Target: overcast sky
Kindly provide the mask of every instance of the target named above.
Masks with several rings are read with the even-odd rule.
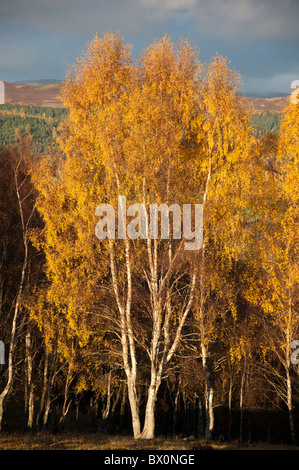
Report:
[[[241,73],[247,96],[280,96],[289,93],[291,82],[299,77],[299,0],[0,0],[0,80],[13,81],[43,79],[63,79],[68,65],[76,61],[86,48],[86,43],[106,31],[121,32],[127,42],[134,45],[133,52],[135,56],[156,38],[164,37],[165,31],[175,40],[186,36],[200,48],[200,61],[205,62],[212,58],[217,52],[231,60],[231,66]]]

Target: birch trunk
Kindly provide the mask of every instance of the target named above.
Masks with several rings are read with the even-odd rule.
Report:
[[[154,323],[153,332],[153,338],[151,344],[151,349],[150,353],[151,357],[151,382],[149,386],[147,400],[144,425],[141,438],[148,439],[154,438],[155,428],[155,406],[158,392],[166,366],[174,355],[180,340],[182,330],[191,307],[193,299],[196,276],[194,271],[192,278],[188,302],[183,312],[181,319],[177,328],[173,342],[170,341],[169,321],[172,311],[169,304],[167,309],[164,321],[163,334],[161,329],[162,319],[161,311],[158,308],[153,314]],[[161,342],[164,342],[164,347],[159,357],[159,346]]]
[[[289,304],[288,321],[286,331],[286,354],[285,359],[286,381],[286,393],[289,422],[291,440],[293,444],[296,444],[296,436],[294,419],[293,412],[292,384],[291,373],[290,375],[291,369],[291,352],[290,348],[291,340],[291,335],[290,330],[291,332],[292,309],[291,296],[289,290]]]
[[[296,437],[294,419],[293,413],[292,392],[292,385],[291,381],[290,372],[291,371],[287,370],[287,403],[289,420],[290,432],[291,436],[291,440],[293,444],[296,444]]]
[[[120,329],[123,364],[127,379],[128,395],[132,420],[133,433],[135,438],[139,438],[141,431],[139,412],[139,403],[136,386],[137,374],[137,363],[134,338],[131,322],[131,306],[132,288],[131,271],[130,248],[129,240],[125,239],[125,246],[126,274],[126,281],[127,285],[126,296],[122,295],[117,280],[117,276],[114,252],[114,247],[113,240],[109,240],[110,258],[110,263],[113,288],[117,305],[120,318]]]
[[[46,429],[48,425],[50,410],[51,410],[52,396],[52,391],[54,387],[55,383],[56,377],[59,371],[56,367],[57,367],[58,358],[58,354],[57,349],[52,355],[50,367],[48,367],[48,374],[46,380],[46,390],[44,406],[42,421],[43,430],[44,429]]]
[[[201,251],[200,276],[200,280],[199,284],[200,288],[199,311],[199,324],[201,347],[202,362],[205,378],[205,400],[206,416],[205,439],[209,440],[212,438],[214,429],[214,408],[213,404],[214,392],[212,377],[212,366],[208,362],[208,353],[206,345],[206,341],[205,308],[206,286],[206,246],[207,240],[205,232],[203,234],[203,243]],[[209,167],[207,177],[205,182],[205,186],[203,198],[203,216],[204,218],[212,173],[212,160],[213,144],[210,144],[209,155]],[[209,141],[213,142],[214,127]]]
[[[64,397],[61,415],[59,419],[58,426],[59,427],[64,421],[69,411],[72,401],[72,400],[69,396],[69,392],[70,386],[74,378],[74,374],[72,372],[72,368],[70,364],[69,363],[68,368],[67,375],[65,383],[64,392]]]
[[[26,426],[28,430],[32,430],[34,417],[34,388],[32,374],[33,368],[32,345],[31,336],[31,332],[29,329],[26,334],[25,344],[27,368],[26,379],[26,383],[25,385],[26,389],[25,398],[26,404],[25,402],[25,407],[27,418],[27,422]]]
[[[149,238],[151,233],[147,232],[147,251],[149,272],[145,274],[150,294],[150,298],[152,317],[152,336],[149,354],[151,366],[151,381],[148,389],[144,423],[141,437],[145,439],[153,439],[155,432],[155,406],[158,392],[164,373],[166,366],[172,358],[178,346],[181,337],[181,333],[190,310],[193,300],[196,277],[196,273],[194,269],[191,279],[189,297],[182,309],[182,314],[176,330],[172,343],[170,336],[170,320],[173,313],[171,299],[172,289],[174,284],[170,284],[170,277],[173,272],[173,266],[175,258],[171,240],[168,244],[168,265],[164,274],[158,262],[158,240]],[[147,228],[149,225],[148,213],[144,213],[147,220]],[[146,205],[145,190],[143,195],[144,203],[144,208]],[[181,246],[179,246],[176,253],[179,253]]]
[[[107,396],[105,408],[102,413],[102,416],[104,421],[107,420],[109,415],[111,402],[111,370],[109,370],[107,384]]]
[[[130,242],[128,238],[124,238],[125,258],[125,269],[123,275],[125,279],[121,288],[118,279],[114,250],[114,241],[109,239],[110,263],[113,289],[118,310],[123,364],[127,379],[128,395],[131,412],[134,437],[150,439],[154,437],[155,425],[155,406],[157,395],[166,366],[172,358],[178,346],[181,337],[181,333],[193,301],[196,277],[195,268],[191,277],[190,290],[182,307],[182,313],[172,340],[170,334],[170,320],[173,313],[171,302],[172,287],[169,282],[170,277],[173,272],[174,258],[172,254],[172,246],[170,241],[168,248],[169,262],[165,272],[158,263],[158,239],[151,240],[148,232],[147,241],[147,249],[149,273],[144,269],[149,288],[152,319],[152,326],[151,343],[148,351],[151,368],[151,379],[148,391],[144,425],[141,433],[139,410],[139,401],[137,391],[137,373],[136,340],[132,325],[131,311],[132,295],[132,269],[130,253]],[[177,252],[181,250],[182,242]]]
[[[44,413],[46,397],[48,386],[48,376],[49,358],[49,354],[46,350],[45,355],[44,363],[43,376],[43,384],[40,403],[39,405],[39,409],[36,420],[36,424],[39,428],[42,424],[42,418]]]
[[[146,439],[150,439],[154,438],[155,432],[155,406],[157,397],[157,393],[161,383],[161,376],[157,376],[154,372],[151,379],[151,383],[148,390],[148,394],[146,408],[145,419],[143,428],[141,438]]]
[[[23,159],[22,154],[14,171],[15,187],[18,201],[19,213],[21,221],[22,233],[24,249],[24,255],[21,274],[21,277],[17,294],[16,299],[11,330],[11,334],[8,358],[8,376],[6,384],[0,396],[0,432],[2,428],[4,405],[5,400],[11,389],[13,377],[13,356],[15,347],[17,323],[21,298],[22,297],[25,281],[25,275],[28,263],[28,245],[27,230],[35,208],[33,208],[27,220],[25,222],[23,207],[23,202],[21,198],[20,191],[22,184],[18,182],[19,174],[19,169]]]
[[[232,396],[234,380],[233,377],[233,366],[231,363],[230,359],[228,359],[229,375],[229,388],[228,403],[229,419],[228,432],[228,436],[229,440],[231,440],[232,418]]]
[[[154,438],[155,432],[155,404],[157,396],[155,391],[154,388],[150,388],[148,392],[148,396],[146,408],[146,413],[145,420],[142,433],[141,438],[147,439],[151,439]]]
[[[287,394],[287,402],[291,440],[293,444],[296,444],[296,436],[294,420],[293,411],[292,386],[292,381],[290,371],[291,373],[291,351],[290,347],[291,343],[291,336],[292,326],[291,328],[293,318],[292,303],[292,290],[290,287],[288,290],[288,317],[286,333],[286,372]]]
[[[245,377],[246,371],[246,365],[244,365],[242,373],[240,388],[240,405],[239,403],[240,411],[240,422],[239,439],[241,443],[243,439],[243,424],[244,406],[243,408],[244,396],[243,398],[244,392]]]
[[[205,375],[205,401],[206,415],[205,438],[207,440],[211,440],[213,435],[214,427],[214,407],[213,403],[214,393],[214,387],[213,389],[210,367],[207,360],[207,353],[205,345],[203,339],[201,342],[202,362]]]

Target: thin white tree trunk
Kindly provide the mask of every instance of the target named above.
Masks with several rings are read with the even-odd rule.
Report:
[[[287,404],[289,416],[289,420],[291,439],[293,444],[296,444],[296,435],[294,419],[293,410],[292,382],[291,373],[291,343],[292,319],[293,315],[292,306],[292,290],[289,286],[288,291],[288,316],[286,332],[286,353],[285,366],[286,372],[287,394]],[[289,277],[289,283],[291,283]]]
[[[19,210],[21,222],[24,250],[24,255],[20,282],[16,298],[13,318],[12,322],[10,344],[8,358],[8,376],[6,384],[0,396],[0,432],[2,428],[4,405],[5,400],[11,389],[13,377],[13,357],[15,345],[17,323],[21,298],[25,282],[25,274],[27,269],[28,259],[28,241],[27,234],[28,226],[32,217],[35,208],[34,206],[26,222],[25,221],[22,202],[20,192],[20,188],[23,183],[19,184],[18,178],[19,174],[19,169],[23,159],[22,155],[14,171],[16,193],[18,201]]]
[[[291,371],[287,370],[287,403],[289,419],[289,423],[290,429],[291,439],[293,444],[296,444],[296,437],[294,420],[293,411],[292,389],[292,384],[291,379],[290,372]]]
[[[64,397],[61,415],[59,419],[58,427],[59,426],[64,422],[64,421],[69,411],[70,407],[72,403],[72,399],[69,396],[69,391],[70,385],[74,378],[74,374],[72,372],[71,364],[69,364],[64,388]]]
[[[27,366],[26,383],[25,385],[27,392],[25,397],[26,401],[27,427],[28,430],[32,430],[34,417],[34,387],[32,374],[33,370],[32,344],[31,339],[31,332],[29,329],[26,334],[25,342],[26,344],[26,358]]]
[[[208,441],[212,438],[214,429],[214,406],[213,404],[214,392],[211,366],[208,362],[208,353],[206,345],[207,338],[206,337],[205,314],[205,307],[206,273],[206,248],[207,238],[204,230],[203,237],[203,242],[201,251],[200,270],[200,278],[199,283],[200,287],[199,312],[199,326],[201,346],[201,354],[202,362],[205,378],[205,400],[206,416],[205,437]],[[204,216],[209,193],[209,189],[212,173],[213,136],[215,127],[215,124],[210,137],[209,160],[209,168],[205,184],[205,188],[203,198],[203,216]]]
[[[205,435],[205,439],[209,440],[212,439],[214,428],[214,407],[213,403],[214,393],[214,389],[212,385],[211,374],[207,359],[207,351],[205,346],[203,325],[202,324],[201,333],[201,351],[202,361],[205,377],[205,398],[206,418]]]
[[[240,401],[239,405],[240,411],[240,423],[239,438],[240,442],[242,442],[243,436],[243,422],[244,408],[243,403],[244,405],[244,389],[246,370],[246,363],[243,368],[241,379],[240,390]]]
[[[180,341],[182,329],[190,310],[193,300],[196,277],[195,270],[192,274],[191,287],[188,301],[183,309],[182,315],[175,333],[172,345],[170,339],[170,319],[172,314],[171,297],[171,287],[169,280],[174,261],[171,241],[169,241],[168,248],[168,267],[165,274],[159,274],[158,255],[158,243],[157,239],[151,240],[149,230],[147,236],[147,247],[149,274],[145,273],[150,293],[152,317],[152,336],[149,354],[151,366],[151,381],[148,389],[144,423],[141,437],[145,439],[153,439],[155,431],[155,406],[158,392],[164,373],[165,367],[172,358]],[[166,310],[163,315],[163,298],[166,298],[164,309]],[[147,226],[149,228],[148,214],[146,212]],[[146,200],[144,191],[144,208]],[[179,247],[177,253],[178,253],[181,247]]]
[[[153,322],[151,348],[149,353],[151,362],[151,381],[148,389],[145,419],[141,437],[145,439],[153,439],[155,431],[155,406],[158,392],[166,366],[172,358],[178,346],[180,339],[182,330],[191,307],[193,300],[196,277],[195,270],[192,276],[188,302],[183,310],[182,315],[176,330],[172,345],[170,339],[169,323],[172,312],[171,303],[171,286],[169,286],[167,274],[158,282],[158,266],[157,241],[153,240],[153,248],[148,237],[148,252],[150,271],[150,276],[147,276],[148,283],[151,294],[152,314]],[[166,300],[164,322],[162,326],[162,300],[164,287],[166,290]],[[172,256],[172,252],[169,248],[169,273],[173,261]],[[163,348],[160,352],[160,344],[164,344]]]
[[[121,297],[118,285],[115,261],[113,240],[109,240],[110,256],[110,263],[113,288],[118,309],[120,317],[120,323],[122,352],[123,364],[127,379],[128,395],[132,419],[133,434],[135,438],[139,438],[141,432],[138,397],[136,388],[137,370],[137,362],[135,348],[134,337],[131,322],[131,304],[132,288],[131,271],[130,248],[129,240],[125,239],[125,246],[127,288],[126,296],[125,300]]]
[[[110,410],[111,400],[111,370],[109,370],[107,384],[107,396],[105,409],[103,411],[102,415],[104,420],[106,420],[108,418]]]
[[[50,367],[48,367],[48,374],[46,382],[46,392],[44,406],[42,423],[43,429],[46,429],[48,424],[49,416],[51,408],[52,398],[52,392],[59,369],[55,369],[57,365],[58,354],[56,349],[56,351],[52,353],[52,359]]]
[[[229,418],[229,427],[228,432],[229,440],[231,440],[231,436],[232,420],[232,399],[233,381],[233,375],[232,368],[229,361],[229,373],[230,371],[229,380],[229,391],[228,400]]]
[[[43,374],[43,384],[40,403],[39,405],[39,409],[38,414],[36,420],[36,424],[39,428],[42,423],[41,422],[43,416],[45,405],[47,391],[48,385],[48,376],[49,358],[49,354],[46,350],[45,353],[44,365]]]
[[[290,375],[291,369],[291,351],[290,347],[291,343],[291,335],[292,313],[292,295],[290,287],[288,290],[288,319],[286,333],[286,356],[285,365],[286,373],[287,395],[287,404],[288,410],[290,431],[292,443],[296,445],[296,436],[294,419],[293,412],[292,384],[291,373]]]

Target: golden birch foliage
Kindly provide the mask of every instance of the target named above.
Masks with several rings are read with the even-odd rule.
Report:
[[[245,235],[244,225],[247,219],[246,212],[250,203],[250,187],[253,171],[253,165],[251,154],[254,142],[251,133],[248,114],[243,108],[239,101],[240,85],[240,75],[229,67],[227,59],[217,55],[205,68],[199,106],[204,118],[202,125],[205,137],[204,151],[199,156],[200,162],[199,173],[201,192],[205,200],[206,236],[211,235],[220,239],[227,256],[235,250],[240,252],[244,251]]]
[[[125,45],[121,35],[107,34],[102,38],[96,37],[90,44],[87,51],[82,57],[77,64],[70,68],[61,94],[64,105],[70,108],[70,115],[66,127],[66,131],[61,141],[61,147],[67,155],[74,182],[78,180],[73,189],[76,198],[94,196],[99,202],[105,193],[101,168],[106,172],[105,184],[110,184],[106,181],[109,174],[113,185],[119,183],[122,175],[117,173],[125,168],[125,163],[123,149],[124,136],[123,115],[126,108],[126,98],[130,88],[134,71],[130,55],[131,46]],[[82,172],[82,166],[86,173]]]
[[[209,264],[205,270],[207,295],[206,314],[220,315],[228,306],[235,316],[235,290],[230,284],[230,277],[224,282],[224,276],[234,269],[233,258],[246,252],[244,224],[248,222],[246,212],[250,203],[250,186],[252,179],[251,140],[248,117],[239,104],[239,76],[230,68],[226,59],[218,56],[204,68],[198,60],[198,51],[185,40],[175,45],[167,35],[146,49],[135,64],[131,58],[131,47],[126,45],[120,35],[107,34],[102,38],[96,37],[90,44],[86,53],[69,71],[61,94],[64,105],[71,110],[65,123],[60,143],[64,156],[57,168],[46,158],[36,172],[36,183],[41,195],[39,209],[46,225],[41,240],[46,256],[49,287],[46,299],[61,326],[68,325],[72,333],[80,335],[81,343],[86,345],[96,337],[101,347],[113,350],[114,344],[106,331],[119,326],[110,282],[109,259],[107,255],[107,244],[96,239],[94,231],[96,223],[95,209],[103,201],[117,207],[117,195],[125,195],[129,203],[204,203],[204,223],[207,259]],[[150,330],[151,316],[150,294],[141,283],[149,272],[146,246],[134,241],[130,246],[133,291],[132,295],[134,334],[142,346],[151,344]],[[169,325],[176,326],[181,319],[187,286],[181,286],[184,273],[190,274],[189,261],[197,257],[192,255],[189,260],[182,253],[171,266],[171,285],[168,292],[171,303]],[[115,261],[121,296],[126,292],[126,267],[124,261],[124,244],[115,242]],[[170,261],[168,243],[159,243],[157,276],[167,271]],[[161,304],[164,309],[167,290],[161,296]],[[218,302],[212,302],[216,291]],[[226,306],[221,310],[222,300]],[[160,317],[162,323],[166,315]]]
[[[298,207],[299,168],[299,108],[298,104],[293,104],[289,99],[289,104],[284,114],[280,128],[278,152],[279,165],[284,174],[283,185],[283,191],[285,195],[289,200],[291,204]]]
[[[79,212],[76,201],[69,192],[68,183],[71,184],[64,175],[64,169],[62,160],[59,165],[54,164],[54,156],[42,160],[36,167],[34,173],[35,184],[40,194],[38,208],[44,222],[44,228],[40,233],[36,232],[32,238],[35,245],[43,249],[46,259],[46,274],[48,282],[47,291],[40,294],[40,307],[36,306],[37,313],[42,317],[38,320],[44,324],[43,331],[52,332],[53,339],[59,334],[63,338],[67,339],[66,330],[71,335],[77,334],[80,329],[80,339],[83,344],[88,340],[89,336],[86,318],[82,313],[93,301],[94,291],[94,285],[101,276],[105,274],[105,269],[99,270],[98,245],[94,250],[94,225],[89,220],[94,208],[86,209],[86,220],[84,220],[84,212]]]
[[[129,53],[129,46],[124,46],[122,37],[108,34],[103,39],[95,38],[89,47],[87,52],[69,72],[62,93],[63,104],[70,108],[70,114],[65,123],[60,145],[66,156],[61,162],[61,169],[52,171],[46,162],[42,162],[37,183],[42,195],[40,206],[45,222],[45,244],[47,252],[47,261],[48,273],[54,296],[54,285],[57,300],[64,298],[68,305],[80,306],[80,290],[87,279],[84,291],[88,295],[88,287],[92,290],[101,275],[106,275],[103,263],[99,266],[100,243],[96,243],[94,229],[97,221],[94,215],[95,209],[104,198],[107,192],[116,185],[117,174],[114,170],[117,159],[122,157],[122,151],[118,144],[122,135],[121,115],[122,95],[128,88],[128,78],[131,73]],[[109,168],[112,174],[109,179]],[[112,165],[107,165],[108,160]]]
[[[272,162],[270,170],[272,174],[271,178],[264,178],[262,189],[264,193],[264,202],[257,225],[256,254],[260,261],[262,270],[259,278],[249,291],[249,299],[262,307],[265,313],[265,321],[266,331],[272,332],[272,348],[284,350],[285,354],[289,351],[292,339],[296,339],[298,334],[299,316],[298,306],[299,296],[299,232],[298,228],[299,220],[298,192],[299,164],[299,139],[298,135],[299,121],[299,106],[290,102],[282,121],[276,149],[276,157]],[[262,148],[267,154],[271,146]]]
[[[299,185],[299,104],[294,104],[290,101],[283,118],[279,137],[278,150],[278,166],[281,176],[279,179],[279,209],[281,209],[279,230],[282,243],[283,243],[285,255],[281,266],[282,270],[287,269],[286,289],[292,290],[293,296],[293,308],[297,304],[296,314],[299,315],[298,307],[299,293],[299,193],[298,189]]]
[[[186,40],[175,46],[167,35],[161,40],[156,42],[147,48],[139,59],[138,66],[138,75],[129,99],[129,108],[126,113],[125,120],[128,131],[125,141],[126,162],[128,174],[127,184],[139,202],[144,200],[144,190],[151,195],[151,202],[168,202],[169,198],[179,203],[181,199],[186,193],[190,194],[185,183],[183,191],[179,194],[178,188],[183,186],[181,180],[186,183],[186,176],[191,173],[186,164],[186,157],[183,152],[190,133],[190,123],[194,115],[198,90],[198,84],[200,73],[200,65],[197,57],[198,53]]]
[[[133,65],[130,55],[130,47],[125,45],[121,36],[109,34],[100,39],[96,37],[90,44],[87,52],[69,72],[62,91],[63,104],[71,109],[64,126],[60,146],[65,155],[58,167],[52,167],[50,159],[45,158],[36,171],[36,183],[41,195],[39,209],[45,223],[45,229],[40,242],[45,251],[49,286],[45,302],[49,302],[59,330],[68,325],[70,334],[79,334],[82,345],[94,345],[97,340],[99,347],[113,352],[116,342],[111,340],[109,329],[117,329],[119,320],[110,282],[109,261],[107,244],[96,239],[94,231],[96,223],[95,210],[100,203],[108,202],[117,207],[117,195],[127,195],[128,203],[137,202],[193,202],[188,198],[188,175],[193,175],[192,158],[195,154],[191,122],[197,112],[197,99],[200,69],[196,51],[184,40],[176,47],[167,36],[149,47],[140,58],[137,64]],[[140,286],[147,264],[146,252],[141,244],[135,243],[131,250],[133,287],[134,333],[143,345],[150,344],[149,331],[150,316],[149,295]],[[126,269],[122,242],[115,244],[115,260],[121,295],[125,294],[126,284]],[[184,303],[181,288],[169,324],[179,321]],[[161,245],[161,259],[168,263],[167,244]],[[196,196],[189,191],[194,201]],[[172,269],[179,269],[178,263]],[[50,315],[47,324],[53,319]],[[175,284],[172,289],[177,292]]]
[[[196,308],[198,312],[196,317],[201,345],[205,349],[203,356],[207,355],[211,364],[224,354],[225,347],[234,362],[238,363],[247,353],[250,342],[249,326],[245,325],[240,335],[239,303],[241,286],[246,286],[251,280],[251,272],[243,268],[249,257],[249,251],[252,243],[251,214],[251,196],[252,182],[255,175],[255,161],[252,157],[255,141],[252,136],[248,115],[243,109],[239,99],[240,87],[240,77],[234,70],[230,69],[228,61],[218,54],[205,68],[198,98],[198,121],[193,121],[193,131],[197,131],[199,148],[195,166],[196,172],[198,193],[203,204],[204,228],[204,246],[198,257],[199,269],[199,278],[197,287]],[[216,344],[223,344],[223,349],[219,350]]]

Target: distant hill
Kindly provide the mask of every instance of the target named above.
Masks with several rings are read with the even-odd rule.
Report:
[[[18,84],[22,84],[34,86],[49,84],[56,83],[61,83],[62,81],[63,80],[51,79],[39,79],[35,80],[27,80],[12,82]]]
[[[61,82],[52,83],[36,84],[37,85],[12,82],[4,82],[5,86],[5,104],[16,104],[34,106],[63,107],[63,105],[59,99],[57,95],[59,94],[61,87]]]
[[[253,113],[258,113],[267,111],[273,113],[282,113],[286,107],[288,103],[288,97],[259,98],[249,97],[240,97],[241,101],[247,109]]]
[[[64,107],[58,98],[58,95],[62,85],[61,81],[55,82],[50,79],[43,79],[43,80],[20,82],[5,82],[5,102],[8,104],[15,104],[39,106]],[[239,97],[246,109],[247,109],[253,113],[258,113],[266,111],[273,113],[281,113],[287,105],[287,97],[262,98],[248,97]]]

